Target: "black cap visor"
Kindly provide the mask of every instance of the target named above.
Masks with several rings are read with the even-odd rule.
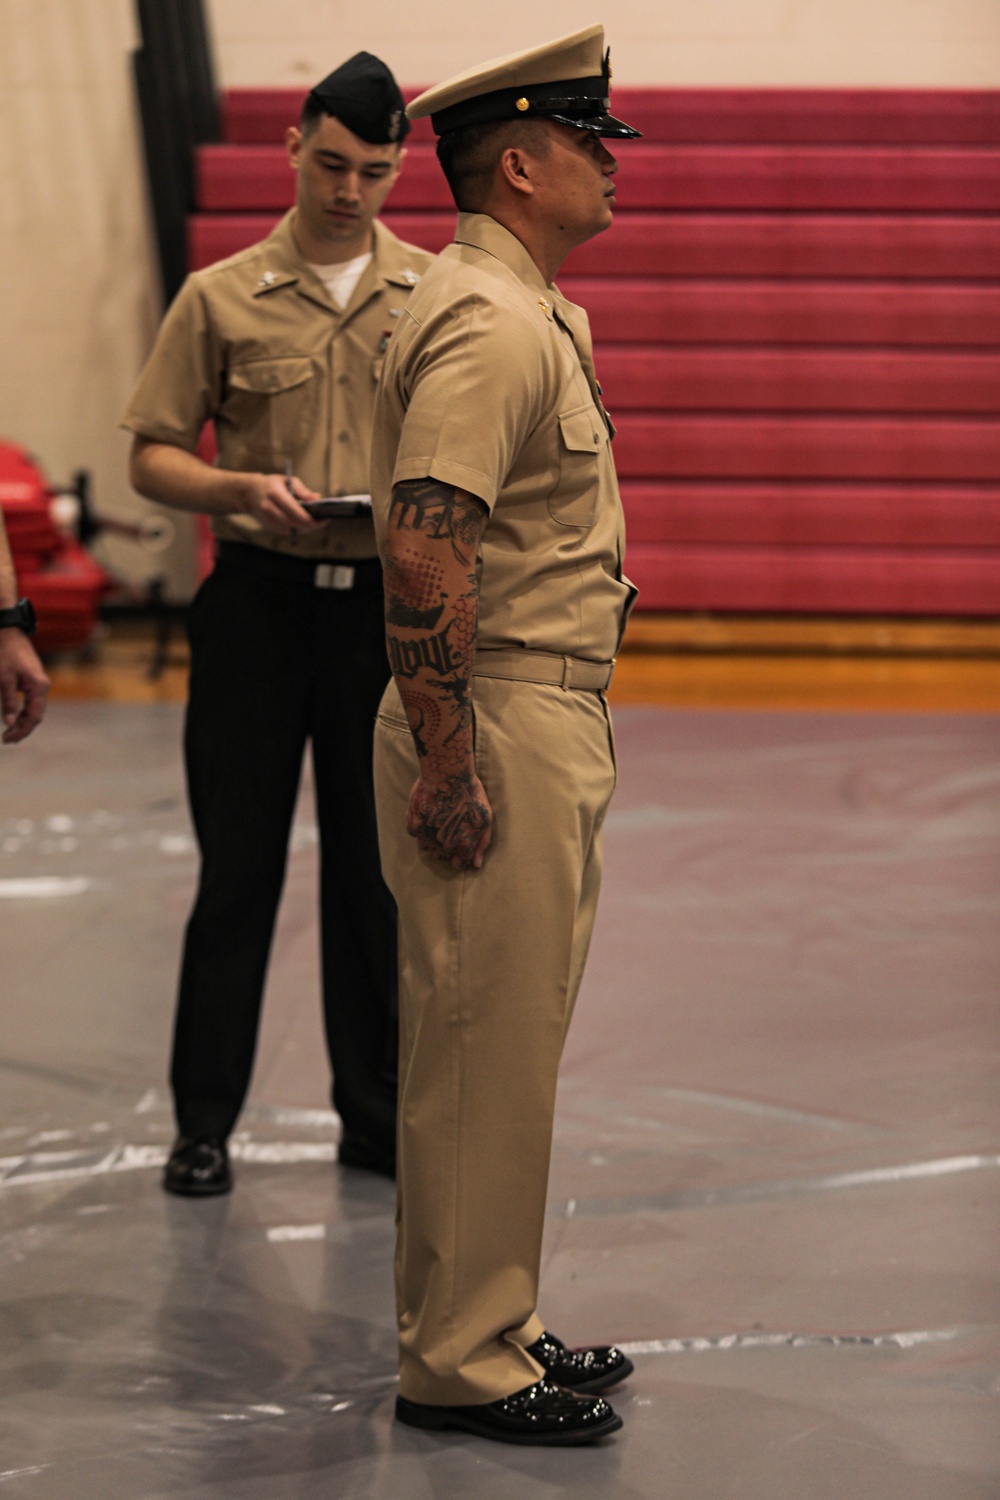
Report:
[[[590,131],[607,138],[631,139],[641,138],[641,132],[615,117],[603,112],[598,115],[576,116],[566,112],[550,113],[546,111],[535,117],[546,118],[555,122]]]

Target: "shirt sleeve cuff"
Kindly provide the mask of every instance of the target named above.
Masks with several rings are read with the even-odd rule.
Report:
[[[190,452],[195,452],[200,436],[201,428],[194,436],[188,431],[181,431],[150,418],[127,412],[120,421],[120,427],[150,441],[166,443]]]
[[[406,459],[397,463],[393,476],[393,485],[415,479],[429,478],[465,491],[479,499],[491,513],[497,497],[496,481],[470,466],[444,459],[427,457]]]

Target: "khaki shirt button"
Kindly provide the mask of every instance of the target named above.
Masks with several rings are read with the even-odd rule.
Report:
[[[348,383],[350,378],[347,374],[341,373],[337,378],[337,384],[344,385]]]
[[[338,442],[345,443],[350,440],[350,434],[346,431],[340,431],[337,436]]]
[[[595,444],[599,444],[599,436],[597,432],[594,432],[592,436],[593,436],[593,440]]]

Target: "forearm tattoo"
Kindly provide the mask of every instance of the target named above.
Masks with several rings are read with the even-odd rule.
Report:
[[[409,722],[418,754],[433,776],[462,776],[472,765],[472,717],[471,681],[478,618],[477,553],[488,513],[480,500],[454,487],[428,479],[400,483],[394,488],[388,523],[385,578],[387,651]]]

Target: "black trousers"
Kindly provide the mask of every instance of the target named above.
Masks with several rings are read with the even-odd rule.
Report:
[[[395,906],[380,873],[372,780],[372,743],[376,710],[388,676],[379,562],[355,563],[355,586],[348,590],[314,587],[315,563],[236,543],[222,543],[216,567],[198,592],[189,616],[192,667],[185,735],[185,758],[191,811],[202,857],[199,890],[186,932],[170,1075],[179,1129],[184,1136],[228,1137],[243,1104],[252,1071],[263,990],[305,747],[311,739],[321,855],[320,899],[324,1021],[333,1076],[332,1099],[347,1132],[362,1135],[379,1148],[394,1151],[398,1022]]]

